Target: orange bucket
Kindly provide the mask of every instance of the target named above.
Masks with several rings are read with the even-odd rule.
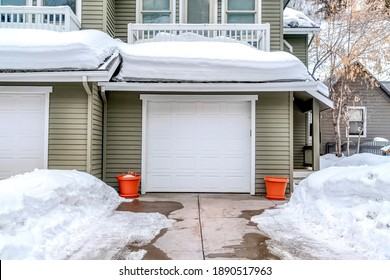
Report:
[[[264,179],[266,186],[266,198],[272,200],[284,200],[285,198],[285,193],[287,184],[289,180],[288,178],[284,178],[267,176]]]
[[[141,177],[140,175],[134,174],[129,172],[129,174],[124,174],[116,176],[119,186],[119,194],[121,197],[128,198],[135,198],[139,197],[139,185]]]

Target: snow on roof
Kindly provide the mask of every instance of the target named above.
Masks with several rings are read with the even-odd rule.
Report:
[[[102,31],[94,30],[85,30],[66,32],[58,32],[46,30],[16,29],[10,29],[2,28],[0,31],[0,69],[9,70],[26,70],[79,69],[88,70],[97,69],[106,59],[112,55],[117,48],[118,42]]]
[[[284,27],[297,28],[319,28],[319,25],[318,25],[312,20],[303,13],[294,9],[286,7],[284,10]]]
[[[120,51],[123,61],[121,71],[117,78],[127,80],[168,80],[191,81],[216,81],[253,82],[290,80],[306,80],[310,78],[306,67],[298,58],[286,52],[264,52],[248,45],[236,42],[202,41],[168,41],[164,42],[147,42],[133,45],[125,44],[120,44]]]

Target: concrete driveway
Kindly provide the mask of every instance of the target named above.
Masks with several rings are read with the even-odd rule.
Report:
[[[122,211],[145,212],[159,212],[176,221],[172,227],[164,230],[149,244],[143,246],[131,245],[129,249],[137,250],[145,249],[147,252],[143,259],[154,260],[195,260],[218,259],[247,259],[251,260],[266,259],[279,259],[268,251],[265,243],[267,239],[249,219],[253,216],[261,214],[265,209],[273,207],[285,201],[271,201],[259,196],[253,196],[246,194],[200,194],[150,193],[139,197],[131,202],[122,203],[117,210]]]

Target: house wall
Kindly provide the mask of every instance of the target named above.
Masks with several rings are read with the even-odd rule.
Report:
[[[290,177],[291,154],[290,149],[292,121],[290,115],[292,108],[292,104],[288,93],[260,93],[256,106],[256,193],[265,193],[264,176],[274,175]],[[140,172],[141,168],[142,122],[142,103],[138,93],[122,92],[107,92],[108,108],[107,115],[106,172],[106,182],[110,185],[117,188],[117,182],[115,177],[119,174],[130,170]]]
[[[307,66],[308,64],[308,52],[307,39],[307,35],[284,35],[284,39],[293,47],[293,54],[298,58]],[[284,51],[289,52],[290,52],[289,48],[287,48],[284,44]]]
[[[113,37],[115,34],[115,0],[82,0],[82,29],[95,29],[104,31]]]
[[[127,27],[128,23],[135,23],[136,21],[136,1],[134,0],[116,0],[115,3],[115,37],[119,38],[125,42],[127,42]]]
[[[106,3],[105,10],[107,11],[106,14],[106,19],[104,23],[104,31],[105,29],[107,33],[112,36],[115,36],[115,12],[115,0],[108,0],[104,3]]]
[[[141,154],[142,132],[142,103],[138,94],[125,92],[108,92],[107,95],[107,130],[106,153],[106,184],[117,187],[116,175],[130,170],[141,173]]]
[[[365,106],[367,109],[367,130],[366,128],[367,137],[362,137],[360,142],[368,141],[372,141],[374,137],[383,137],[390,140],[390,98],[384,91],[379,88],[367,88],[367,85],[360,79],[358,79],[349,86],[358,92],[359,92],[359,99],[348,105],[353,106]],[[321,113],[321,153],[325,153],[325,146],[327,142],[335,142],[334,137],[334,131],[332,123],[332,114],[331,110],[327,110]],[[346,142],[347,140],[345,129],[345,125],[342,125],[341,129],[342,143]],[[350,141],[357,143],[357,137],[350,137]]]
[[[50,95],[49,144],[48,168],[52,169],[76,169],[82,171],[86,171],[87,157],[87,95],[81,84],[65,83],[67,84],[55,84],[53,91]]]
[[[283,1],[279,0],[262,0],[262,23],[270,23],[271,27],[271,51],[276,51],[283,50],[282,37],[283,39]]]

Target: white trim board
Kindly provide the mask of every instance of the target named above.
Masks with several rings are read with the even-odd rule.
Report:
[[[97,84],[107,91],[143,92],[191,92],[200,93],[204,92],[223,93],[255,93],[260,94],[263,92],[279,92],[302,91],[308,92],[311,96],[333,109],[333,101],[327,97],[328,94],[327,87],[317,81],[298,81],[296,82],[276,82],[254,83],[172,83],[141,83],[133,82],[129,83],[125,82],[101,82]]]

